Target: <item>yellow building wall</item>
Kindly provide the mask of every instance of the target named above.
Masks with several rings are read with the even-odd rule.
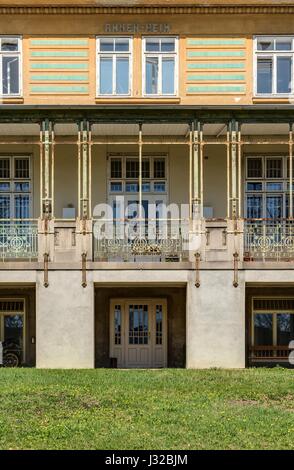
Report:
[[[4,15],[0,16],[0,35],[23,35],[23,97],[17,101],[27,104],[76,104],[87,105],[113,103],[174,103],[186,105],[216,105],[251,104],[256,101],[253,96],[253,35],[280,34],[294,34],[293,19],[291,15],[253,15],[248,14],[216,15],[114,15],[90,14],[86,15]],[[133,36],[133,88],[131,97],[112,99],[96,96],[96,35],[105,35],[105,26],[110,23],[125,25],[136,25],[143,28],[149,23],[169,25],[169,34],[179,36],[179,96],[172,98],[142,98],[142,33],[121,33]]]

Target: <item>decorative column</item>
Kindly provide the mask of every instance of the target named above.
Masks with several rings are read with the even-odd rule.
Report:
[[[44,287],[49,287],[48,274],[48,262],[53,260],[54,254],[54,172],[54,150],[55,148],[53,123],[48,119],[41,122],[40,131],[40,217],[38,231],[38,259],[44,263],[44,278],[43,283]]]
[[[41,123],[40,138],[40,215],[42,219],[48,219],[54,216],[54,131],[52,122],[46,119]]]
[[[89,122],[84,120],[79,123],[78,140],[78,198],[79,202],[78,213],[78,217],[85,220],[89,218],[91,214],[90,201],[90,157],[91,153],[90,146],[90,129]]]
[[[293,123],[290,123],[289,128],[289,200],[289,218],[292,219],[293,217]]]
[[[91,213],[92,209],[91,196],[91,148],[92,144],[91,137],[91,130],[89,122],[85,120],[78,123],[79,128],[78,133],[78,214],[76,230],[76,257],[81,261],[82,273],[82,287],[86,288],[87,284],[86,271],[87,267],[86,262],[92,259],[92,226]]]
[[[192,124],[192,159],[193,163],[192,168],[193,181],[192,190],[192,213],[193,219],[198,219],[203,217],[203,135],[201,123],[195,120]]]

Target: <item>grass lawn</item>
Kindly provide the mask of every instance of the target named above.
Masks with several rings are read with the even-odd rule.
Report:
[[[201,371],[185,370],[94,370],[84,371],[74,370],[68,371],[24,369],[0,369],[0,449],[187,449],[294,449],[294,370],[274,369],[250,369],[242,371],[212,370]]]

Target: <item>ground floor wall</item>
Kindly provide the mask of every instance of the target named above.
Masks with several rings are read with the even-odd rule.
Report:
[[[233,287],[234,273],[233,268],[221,269],[201,269],[199,275],[200,287],[195,286],[195,269],[173,269],[172,265],[159,269],[135,266],[131,268],[97,269],[87,271],[87,287],[82,287],[82,274],[81,270],[50,269],[48,275],[49,287],[44,287],[44,274],[42,270],[32,271],[2,269],[0,273],[0,297],[5,298],[25,297],[27,307],[26,336],[26,365],[42,368],[81,368],[108,367],[110,363],[109,340],[109,304],[111,298],[150,298],[162,298],[167,300],[167,367],[208,368],[214,367],[227,368],[243,368],[247,364],[249,335],[248,320],[250,313],[250,300],[256,293],[268,296],[294,296],[294,269],[277,269],[267,270],[259,268],[238,271],[238,286]]]

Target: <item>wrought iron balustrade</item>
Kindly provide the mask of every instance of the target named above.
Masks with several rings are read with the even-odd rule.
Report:
[[[30,260],[38,258],[38,226],[37,221],[31,220],[2,220],[0,222],[0,257],[3,261],[8,260],[21,259],[23,260],[28,259]]]
[[[244,256],[245,260],[259,260],[264,261],[269,260],[284,261],[294,260],[294,219],[246,219],[244,223]]]
[[[94,256],[94,261],[162,261],[184,261],[188,259],[189,224],[188,220],[145,220],[141,221],[137,220],[94,220],[93,230]]]

